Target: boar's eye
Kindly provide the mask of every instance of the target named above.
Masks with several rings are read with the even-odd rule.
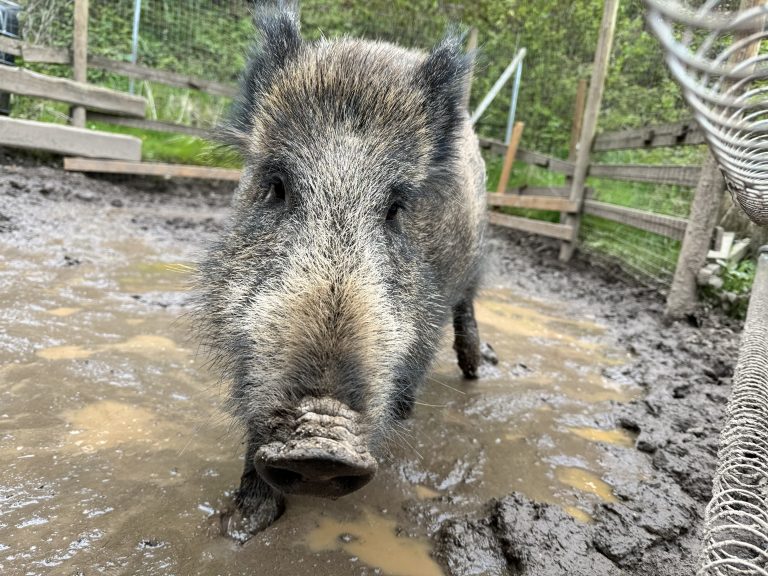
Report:
[[[389,208],[386,215],[386,221],[393,221],[397,216],[399,212],[402,207],[402,205],[399,201],[395,201]]]
[[[284,203],[286,200],[286,191],[284,181],[278,176],[274,176],[269,182],[269,187],[265,198],[268,202],[279,203]]]

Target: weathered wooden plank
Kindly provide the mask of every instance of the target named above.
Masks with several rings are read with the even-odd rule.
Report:
[[[565,240],[573,240],[573,227],[566,225],[502,214],[497,212],[489,211],[488,215],[490,223],[544,236]]]
[[[565,187],[534,187],[522,186],[524,187],[510,189],[506,190],[506,194],[530,196],[566,197],[569,195],[569,189]]]
[[[73,155],[131,161],[141,159],[141,139],[131,136],[119,135],[61,125],[10,118],[0,116],[0,146],[5,146],[38,150],[64,155]]]
[[[648,126],[636,129],[627,130],[604,133],[597,136],[593,145],[593,151],[603,151],[625,149],[664,147],[684,145],[698,145],[706,143],[703,135],[695,121],[691,121],[669,124]]]
[[[157,176],[166,178],[175,177],[222,180],[238,181],[240,177],[240,170],[188,165],[140,162],[129,162],[86,159],[88,158],[64,158],[64,169],[71,171],[142,175]]]
[[[15,56],[21,56],[21,41],[0,34],[0,52],[1,52]]]
[[[620,180],[686,186],[696,186],[699,179],[701,168],[697,166],[657,165],[607,164],[591,164],[589,168],[589,176]]]
[[[74,81],[69,79],[40,74],[26,69],[6,66],[0,66],[0,90],[16,94],[60,101],[75,105],[80,105],[89,109],[123,115],[144,117],[146,102],[144,98],[123,93]]]
[[[524,127],[524,123],[518,120],[515,124],[504,158],[502,169],[497,188],[497,193],[503,193],[508,184],[512,167],[514,163]]]
[[[210,137],[210,131],[202,128],[194,127],[168,122],[132,118],[92,112],[88,114],[88,120],[93,121],[138,128],[142,129],[183,134],[197,137],[205,139]]]
[[[574,164],[563,160],[540,153],[519,149],[517,155],[517,159],[528,164],[538,166],[547,169],[551,171],[568,175],[572,175],[574,171]]]
[[[71,64],[72,60],[69,49],[34,45],[29,44],[20,40],[7,37],[0,35],[0,51],[9,54],[21,57],[25,62],[36,63],[65,64]]]
[[[505,155],[507,148],[504,143],[498,140],[491,139],[480,137],[478,137],[480,148],[488,150],[491,152],[502,156]]]
[[[80,83],[87,83],[88,57],[87,53],[88,47],[88,30],[89,0],[75,0],[74,5],[74,22],[72,52],[72,59],[73,81]],[[86,117],[86,109],[82,106],[74,106],[71,110],[71,125],[78,127],[85,127]]]
[[[518,149],[516,156],[516,160],[548,169],[552,171],[569,175],[573,173],[574,167],[572,163],[537,152],[529,151],[522,149]],[[506,153],[507,147],[501,142],[493,139],[479,138],[479,143],[482,148],[501,155]]]
[[[512,195],[535,196],[560,197],[567,197],[569,194],[569,189],[564,187],[533,187],[523,186],[523,187],[507,189],[504,194]]]
[[[678,240],[682,240],[688,223],[686,219],[669,216],[587,199],[584,203],[584,213],[596,216],[631,226]]]
[[[567,199],[549,196],[526,196],[492,193],[487,193],[487,203],[492,206],[503,206],[567,212],[575,212],[579,209],[577,204]]]
[[[90,55],[88,61],[90,66],[126,76],[134,78],[156,82],[171,86],[198,90],[209,94],[230,97],[234,97],[237,93],[236,86],[169,71],[161,70],[127,62],[118,61],[95,55]]]

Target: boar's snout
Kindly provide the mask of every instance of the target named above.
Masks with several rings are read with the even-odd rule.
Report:
[[[378,466],[367,446],[367,436],[358,423],[360,415],[339,402],[328,398],[309,398],[300,404],[293,431],[287,441],[275,441],[261,447],[255,454],[255,466],[261,477],[281,492],[293,494],[303,494],[331,498],[340,497],[360,489],[374,477]]]

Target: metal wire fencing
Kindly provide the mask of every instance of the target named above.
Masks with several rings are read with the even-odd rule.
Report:
[[[685,121],[691,118],[677,85],[663,63],[662,49],[647,29],[645,9],[641,0],[631,0],[621,3],[599,124],[599,132],[606,132]],[[581,249],[596,259],[611,261],[640,281],[665,289],[670,283],[675,270],[681,244],[680,240],[588,215],[583,218],[580,234]],[[688,218],[694,189],[687,186],[614,180],[603,178],[588,178],[587,183],[593,190],[592,198],[599,201],[658,214],[682,218]],[[696,166],[701,164],[705,153],[704,146],[681,146],[661,148],[617,150],[594,153],[591,161],[602,164],[679,165]]]

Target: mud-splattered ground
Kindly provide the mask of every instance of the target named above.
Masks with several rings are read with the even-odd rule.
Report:
[[[241,546],[216,534],[209,518],[237,484],[242,464],[240,434],[219,409],[226,385],[215,381],[196,352],[185,318],[186,284],[197,253],[225,219],[231,187],[195,182],[99,179],[30,164],[22,168],[6,157],[0,173],[0,574],[158,574],[391,575],[472,574],[585,575],[621,574],[690,575],[715,462],[717,437],[736,353],[737,333],[709,318],[702,327],[661,325],[659,296],[616,280],[616,273],[583,265],[559,266],[549,243],[496,231],[492,246],[488,284],[477,310],[482,332],[499,353],[501,363],[476,384],[461,381],[448,341],[407,429],[392,438],[391,455],[374,481],[359,492],[335,502],[291,497],[286,514],[271,528]]]

